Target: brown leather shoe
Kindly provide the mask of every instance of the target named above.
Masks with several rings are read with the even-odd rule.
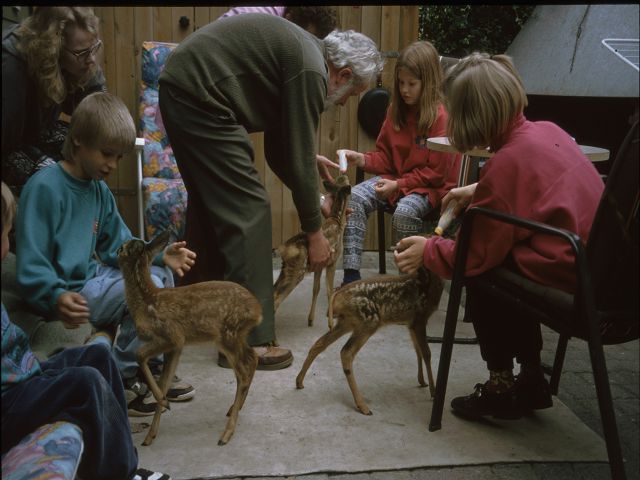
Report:
[[[266,345],[264,346],[256,346],[252,347],[258,356],[258,363],[257,370],[276,370],[283,369],[291,365],[293,361],[293,356],[291,350],[271,345]],[[217,365],[224,368],[231,368],[225,355],[219,352]]]

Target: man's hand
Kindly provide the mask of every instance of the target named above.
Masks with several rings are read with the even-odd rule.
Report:
[[[170,267],[172,271],[176,273],[179,277],[183,277],[185,273],[190,270],[195,263],[196,253],[186,248],[185,249],[186,243],[185,241],[175,242],[166,247],[163,253],[163,260],[166,265]]]
[[[339,170],[339,165],[333,162],[326,157],[320,155],[316,155],[317,167],[321,178],[333,182],[334,179],[330,172],[328,167],[330,167]]]
[[[307,233],[308,245],[308,253],[309,257],[308,260],[309,270],[315,272],[320,272],[328,263],[333,249],[331,249],[330,244],[324,235],[322,229],[315,232]]]
[[[90,311],[86,299],[80,294],[76,292],[68,291],[63,293],[58,297],[56,305],[57,314],[66,329],[75,329],[89,321],[90,315]]]
[[[426,237],[420,236],[410,236],[399,241],[396,246],[394,253],[394,260],[401,273],[415,273],[423,264],[423,258],[426,241]]]
[[[394,180],[386,179],[382,179],[378,181],[374,188],[376,194],[379,198],[386,199],[393,195],[398,189],[398,182]]]

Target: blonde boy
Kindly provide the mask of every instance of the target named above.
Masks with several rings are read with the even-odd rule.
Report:
[[[90,322],[96,331],[113,339],[119,325],[120,331],[113,349],[113,354],[125,384],[130,416],[151,415],[155,408],[145,385],[137,380],[137,364],[135,356],[139,344],[134,325],[125,303],[124,282],[117,263],[117,249],[133,236],[118,212],[114,197],[104,181],[116,168],[120,159],[134,147],[136,133],[133,120],[122,100],[108,93],[99,92],[88,96],[79,104],[72,117],[69,132],[63,147],[64,160],[36,173],[26,184],[20,198],[20,207],[16,221],[17,281],[22,294],[36,310],[47,318],[61,320],[68,329]],[[170,269],[181,276],[194,264],[196,254],[185,248],[185,241],[170,244],[152,268],[152,280],[159,287],[174,285]],[[173,385],[168,398],[183,400],[194,397],[193,386]]]

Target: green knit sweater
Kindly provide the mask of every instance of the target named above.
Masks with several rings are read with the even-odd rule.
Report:
[[[294,24],[279,17],[261,14],[245,14],[215,21],[201,28],[182,41],[170,56],[160,77],[161,89],[163,83],[171,84],[218,113],[221,123],[234,122],[245,127],[248,132],[265,131],[265,155],[269,166],[291,191],[303,230],[308,232],[319,230],[322,220],[319,207],[318,178],[316,163],[316,132],[327,94],[328,73],[324,43]]]

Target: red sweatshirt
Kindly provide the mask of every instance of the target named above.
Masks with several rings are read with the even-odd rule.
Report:
[[[509,135],[481,170],[479,181],[470,206],[480,206],[501,211],[569,230],[579,235],[586,242],[604,186],[595,168],[568,134],[551,122],[530,122],[521,115],[517,118]],[[534,281],[570,292],[575,291],[574,259],[569,246],[556,238],[515,227],[479,216],[475,219],[466,268],[466,276],[477,275],[501,264],[510,253],[522,274]],[[431,236],[427,241],[424,253],[424,265],[444,278],[452,278],[456,241]]]
[[[419,135],[416,130],[416,121],[414,111],[410,109],[406,126],[399,131],[394,130],[389,108],[376,142],[376,151],[366,152],[364,170],[369,173],[379,175],[386,179],[397,180],[399,189],[393,196],[388,199],[391,205],[395,205],[398,199],[411,193],[429,195],[429,201],[432,207],[438,207],[441,199],[449,190],[457,185],[461,156],[433,151],[427,148],[427,138],[442,136],[446,136],[447,113],[441,104],[436,119],[429,130],[427,136]]]

